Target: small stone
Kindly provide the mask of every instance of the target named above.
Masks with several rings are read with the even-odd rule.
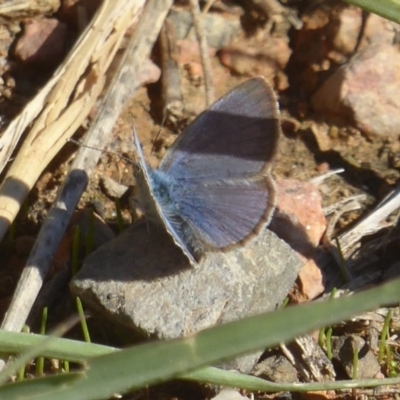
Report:
[[[351,60],[336,71],[322,86],[312,98],[312,104],[316,111],[324,113],[335,118],[339,118],[344,122],[348,120],[353,122],[357,128],[367,135],[378,135],[384,137],[397,137],[400,127],[400,99],[398,95],[400,88],[400,53],[397,46],[381,43],[369,46],[354,56]]]
[[[313,122],[311,126],[311,131],[313,134],[315,141],[317,142],[318,148],[321,152],[328,151],[332,149],[332,142],[330,134],[330,128],[327,124],[323,123],[317,123]]]
[[[354,361],[354,353],[358,351],[358,358],[356,375],[357,379],[367,379],[374,378],[379,374],[381,369],[377,359],[365,341],[360,336],[352,335],[347,336],[335,337],[332,338],[332,345],[333,359],[340,363],[346,372],[349,378],[353,378],[355,374],[353,369]]]
[[[286,89],[288,85],[288,81],[284,79],[282,71],[288,63],[291,54],[291,50],[288,44],[285,40],[277,38],[268,38],[268,46],[249,48],[237,47],[230,47],[222,49],[219,53],[219,57],[222,64],[237,74],[248,76],[254,76],[261,75],[265,77],[268,82],[280,82],[280,90]]]
[[[318,164],[316,169],[320,174],[326,173],[330,170],[330,166],[328,162],[323,162],[319,164]]]
[[[332,39],[332,43],[335,51],[345,55],[352,55],[359,41],[359,32],[362,26],[362,10],[358,7],[351,6],[349,7],[337,8],[332,11],[333,16],[328,27],[331,35],[329,35]]]
[[[149,59],[145,59],[143,63],[141,70],[139,72],[138,81],[140,82],[140,86],[142,86],[150,84],[157,82],[160,78],[161,74],[161,69],[153,62]]]
[[[270,227],[277,235],[291,245],[291,247],[298,251],[305,256],[312,256],[314,249],[318,246],[323,235],[326,229],[326,221],[322,207],[322,197],[317,187],[311,183],[298,181],[294,179],[279,179],[277,182],[277,208]]]
[[[297,281],[298,285],[301,295],[297,294],[296,302],[300,303],[301,302],[309,301],[316,298],[320,295],[325,291],[324,278],[321,270],[316,263],[313,258],[307,258],[301,255],[299,255],[303,260],[304,264],[299,273]]]
[[[192,63],[196,63],[201,65],[201,61],[200,48],[198,43],[199,42],[185,39],[179,39],[176,44],[178,51],[179,57],[177,61],[181,65],[186,65]],[[208,49],[208,53],[211,58],[216,54],[216,50],[210,47]]]
[[[219,49],[229,45],[232,41],[241,31],[240,21],[236,19],[229,20],[215,13],[209,13],[202,16],[202,23],[204,31],[206,35],[207,42],[209,46],[215,49]],[[197,42],[195,31],[193,28],[192,16],[190,12],[171,9],[168,15],[168,20],[172,22],[177,39],[188,39],[194,42]]]
[[[231,388],[224,388],[226,389],[222,389],[220,393],[216,396],[211,399],[213,400],[249,400],[249,398],[241,395],[239,392]]]
[[[400,154],[396,153],[395,153],[391,151],[388,155],[388,163],[390,168],[399,169],[400,169]]]
[[[252,371],[252,374],[256,376],[261,377],[267,380],[278,383],[290,383],[299,382],[298,375],[296,368],[291,364],[287,358],[281,355],[274,355],[265,359],[257,364]]]
[[[193,267],[163,228],[145,222],[133,225],[114,240],[106,244],[86,258],[83,266],[71,283],[71,291],[80,297],[95,314],[112,321],[112,324],[127,327],[142,337],[164,339],[176,338],[193,334],[203,329],[243,318],[252,315],[274,310],[285,299],[297,276],[301,263],[293,250],[273,233],[267,229],[244,247],[224,253],[216,251],[207,253],[201,263]],[[249,372],[262,353],[258,352],[224,364],[226,368]]]
[[[185,65],[185,67],[187,71],[191,81],[193,81],[197,83],[198,84],[203,81],[204,77],[204,73],[203,68],[201,64],[197,62],[190,62]]]
[[[320,270],[313,259],[317,248],[326,229],[326,221],[322,207],[322,197],[317,187],[311,183],[307,182],[302,182],[292,179],[281,179],[277,181],[277,208],[269,228],[290,245],[297,252],[299,257],[303,262],[303,266],[299,273],[298,282],[298,287],[299,291],[295,296],[298,302],[306,301],[315,298],[324,291],[323,277]]]
[[[52,67],[60,61],[64,55],[65,47],[65,40],[67,33],[67,25],[55,19],[45,18],[38,18],[26,21],[24,25],[24,32],[22,37],[17,40],[14,52],[14,56],[24,63],[32,63]]]
[[[116,181],[109,177],[104,176],[101,179],[106,195],[112,198],[115,198],[120,199],[129,189],[128,187],[117,182]]]

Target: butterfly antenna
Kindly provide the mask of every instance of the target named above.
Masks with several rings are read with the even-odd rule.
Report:
[[[160,128],[158,132],[154,141],[153,140],[153,145],[151,151],[151,153],[152,155],[155,149],[155,145],[160,135],[162,129],[165,125],[165,123],[167,118],[168,108],[163,114],[163,118],[161,122]]]
[[[91,146],[89,146],[79,141],[72,138],[68,138],[67,141],[75,144],[78,146],[84,147],[90,149],[114,155],[134,165],[135,165],[135,162],[132,160],[116,152],[114,152],[112,151],[99,149]]]
[[[162,128],[160,128],[157,134],[155,139],[154,139],[151,151],[151,153],[152,155],[155,150],[156,143],[160,135],[161,131]]]

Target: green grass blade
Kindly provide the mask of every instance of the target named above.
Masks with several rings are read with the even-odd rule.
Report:
[[[58,339],[57,336],[60,336],[64,334],[76,323],[77,317],[70,317],[56,328],[54,332],[53,336],[38,336],[42,339],[37,342],[35,346],[33,347],[26,348],[24,352],[16,350],[15,353],[22,353],[14,362],[10,364],[0,372],[0,385],[7,381],[11,376],[15,375],[17,371],[30,361],[32,359],[39,355],[45,356],[42,351],[50,346],[54,341]],[[20,335],[27,336],[31,336],[23,333],[18,333],[18,338]],[[5,331],[0,331],[2,333]],[[7,332],[10,334],[12,332]]]
[[[318,328],[323,325],[336,323],[364,311],[378,307],[384,303],[398,302],[400,297],[400,281],[396,280],[377,288],[351,296],[323,302],[312,303],[283,309],[276,312],[252,317],[203,331],[189,338],[146,344],[96,357],[88,360],[81,379],[58,387],[53,384],[52,377],[42,378],[42,385],[47,379],[49,386],[47,392],[30,399],[39,398],[45,400],[94,399],[107,398],[116,393],[122,393],[176,377],[180,374],[186,374],[204,365],[213,363],[254,350],[272,346]],[[9,400],[18,397],[17,391],[12,397],[7,386]],[[61,358],[69,359],[65,353]],[[2,388],[0,388],[0,397],[2,397]]]
[[[383,17],[398,23],[400,23],[400,0],[344,0],[348,3],[357,6],[361,7],[367,11],[372,12]]]
[[[76,226],[73,239],[72,254],[72,272],[73,276],[76,275],[79,269],[79,254],[80,242],[81,230],[79,226]]]
[[[392,316],[392,309],[389,309],[387,314],[385,318],[384,324],[380,335],[380,340],[378,356],[378,360],[379,364],[382,364],[384,360],[385,353],[387,348],[386,341],[389,336],[390,323]]]
[[[82,332],[84,336],[85,342],[90,343],[91,341],[89,332],[83,307],[82,303],[79,297],[76,297],[76,301],[77,309],[81,325],[82,329]]]
[[[380,379],[363,379],[355,381],[348,380],[344,381],[303,383],[275,383],[253,376],[241,374],[231,371],[222,370],[214,367],[207,367],[182,375],[183,379],[201,383],[217,385],[227,387],[234,387],[252,391],[279,392],[298,392],[334,390],[341,390],[350,389],[356,387],[375,387],[385,385],[395,385],[400,383],[400,378]]]
[[[24,353],[39,346],[43,347],[31,358],[39,354],[47,358],[66,359],[73,362],[81,363],[89,358],[110,353],[119,350],[112,347],[95,344],[87,343],[75,340],[52,337],[50,341],[42,345],[47,338],[36,334],[19,333],[0,330],[0,351],[4,350],[4,353]]]
[[[26,380],[6,385],[1,387],[1,399],[13,399],[28,400],[32,398],[40,398],[42,394],[48,392],[51,387],[45,380],[49,378],[39,378],[35,379]],[[51,376],[51,384],[53,388],[62,387],[62,385],[73,385],[77,380],[82,379],[83,374],[75,372],[76,373],[63,374]]]
[[[48,315],[48,309],[49,308],[45,307],[42,312],[42,318],[41,322],[40,333],[41,335],[45,335]],[[37,358],[36,365],[36,375],[42,375],[44,371],[44,356],[43,358],[42,356]]]

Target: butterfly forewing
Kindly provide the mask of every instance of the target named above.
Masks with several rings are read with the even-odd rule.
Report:
[[[161,164],[160,169],[177,178],[189,179],[200,176],[205,179],[246,178],[263,172],[268,166],[276,150],[279,131],[278,111],[275,96],[271,89],[262,78],[255,78],[240,85],[227,94],[198,116],[176,141],[170,149]]]

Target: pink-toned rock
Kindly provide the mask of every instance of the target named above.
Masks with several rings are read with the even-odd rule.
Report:
[[[338,52],[344,55],[352,55],[359,41],[359,32],[362,27],[362,10],[358,7],[349,6],[347,7],[333,10],[333,18],[331,18],[328,25],[329,35],[332,39],[333,48]]]
[[[304,264],[299,273],[297,281],[299,292],[296,299],[298,303],[308,301],[314,299],[324,292],[325,289],[323,277],[321,270],[316,264],[312,258],[307,258],[299,254],[300,257]]]
[[[67,26],[56,19],[37,18],[26,21],[24,25],[24,33],[18,40],[15,47],[14,54],[16,58],[25,63],[30,63],[47,65],[51,67],[58,63],[63,58],[65,47],[65,40],[67,32]]]
[[[194,62],[201,63],[201,59],[199,46],[198,42],[186,39],[179,39],[176,44],[179,57],[177,61],[181,65],[185,65],[189,63]],[[209,56],[212,57],[215,55],[216,51],[215,49],[209,46],[208,51]]]
[[[307,182],[302,182],[292,179],[281,179],[277,181],[277,208],[273,219],[269,227],[273,231],[282,239],[286,241],[298,254],[304,264],[300,272],[298,280],[298,292],[295,296],[297,302],[302,302],[315,298],[324,291],[323,278],[320,270],[313,259],[315,252],[326,229],[326,221],[322,207],[322,199],[319,191],[317,187],[311,183]]]
[[[316,111],[325,113],[333,116],[350,120],[363,132],[368,135],[393,136],[397,137],[400,130],[400,98],[398,94],[400,90],[400,53],[396,46],[385,44],[374,44],[357,53],[348,63],[336,71],[323,85],[312,98],[312,104]]]
[[[398,28],[396,24],[373,14],[365,16],[360,8],[349,5],[344,2],[337,2],[329,7],[312,7],[302,15],[303,28],[294,32],[291,44],[293,51],[290,68],[293,72],[291,86],[298,85],[306,92],[310,94],[315,93],[327,76],[347,61],[356,52],[368,46],[372,43],[394,43]]]
[[[326,173],[331,170],[329,163],[327,162],[323,162],[319,164],[318,164],[316,168],[316,170],[321,174]]]
[[[307,257],[313,255],[315,247],[317,247],[326,229],[326,220],[322,208],[322,199],[319,191],[317,187],[311,183],[298,181],[293,179],[281,179],[277,181],[277,208],[272,222],[270,227],[277,235],[288,243],[297,251]]]
[[[157,82],[160,78],[161,74],[161,69],[150,59],[146,59],[148,60],[145,60],[139,73],[139,77],[138,81],[140,82],[140,86],[142,86]]]
[[[288,84],[286,79],[282,75],[282,70],[287,64],[291,54],[291,50],[286,41],[280,38],[269,38],[269,44],[262,47],[247,48],[241,47],[230,47],[222,49],[219,53],[220,62],[225,66],[237,74],[249,76],[263,75],[268,81],[273,82],[277,77],[280,84],[279,90],[285,90]]]
[[[196,82],[200,82],[202,81],[204,77],[204,73],[203,68],[201,64],[197,62],[191,62],[186,64],[186,69],[191,80],[192,81]]]
[[[383,43],[392,44],[396,41],[396,37],[398,33],[399,28],[397,23],[388,20],[375,14],[371,13],[368,17],[366,21],[362,37],[360,43],[359,48],[362,49],[368,46],[372,43]]]
[[[344,56],[349,56],[353,55],[356,49],[361,50],[373,43],[377,44],[382,43],[392,44],[395,38],[396,32],[396,24],[375,14],[368,15],[364,22],[363,11],[358,7],[348,6],[337,8],[328,25],[328,34],[332,41],[333,47],[333,51]],[[338,59],[331,52],[329,55],[332,59]]]

